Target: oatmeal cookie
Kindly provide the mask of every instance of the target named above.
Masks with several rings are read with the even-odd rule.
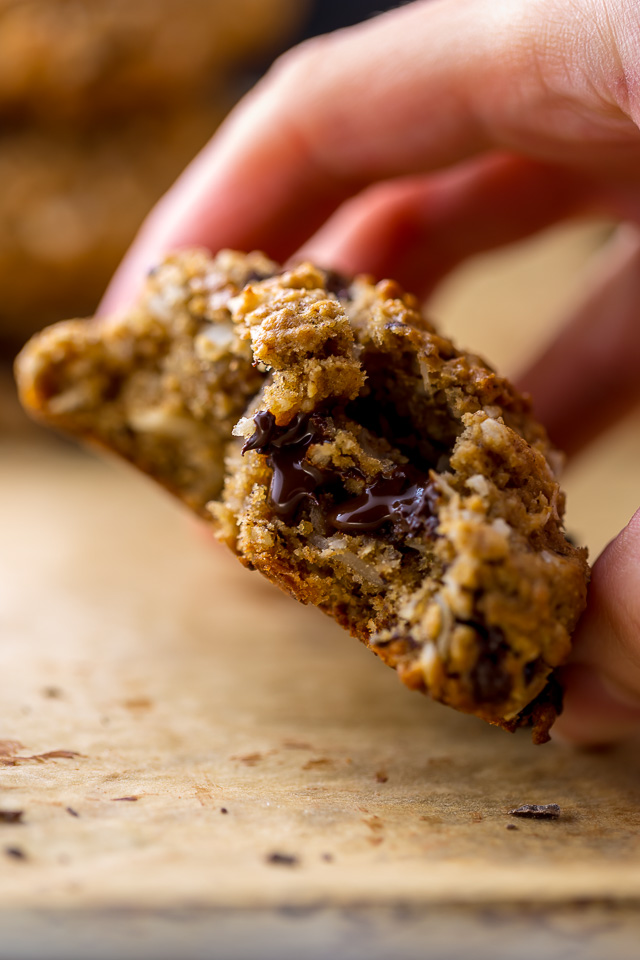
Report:
[[[226,251],[214,258],[196,251],[171,257],[150,277],[138,305],[119,317],[62,323],[36,336],[19,357],[17,368],[23,403],[45,421],[118,452],[161,482],[212,523],[217,534],[242,560],[298,599],[319,606],[399,672],[406,685],[509,730],[529,724],[536,742],[544,742],[562,702],[553,671],[569,654],[571,632],[585,604],[588,570],[585,551],[570,544],[563,531],[564,498],[555,476],[560,462],[524,398],[477,356],[459,351],[421,316],[416,300],[391,281],[347,280],[306,263],[286,272],[257,252],[248,256]]]
[[[225,110],[196,104],[178,113],[155,113],[95,130],[60,131],[29,129],[6,131],[0,139],[0,181],[12,187],[0,192],[0,349],[4,344],[14,353],[37,328],[72,315],[92,313],[109,279],[149,209],[213,133]]]
[[[184,102],[190,91],[201,88],[204,75],[216,84],[238,61],[270,48],[292,29],[306,8],[299,0],[175,0],[0,0],[0,113],[7,115],[36,115],[47,120],[58,115],[92,119],[98,113],[115,111],[119,114],[144,106]]]

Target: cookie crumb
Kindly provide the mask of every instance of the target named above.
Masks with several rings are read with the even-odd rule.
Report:
[[[525,818],[536,819],[558,819],[561,814],[561,809],[559,805],[554,803],[548,804],[524,804],[519,807],[509,811],[509,815]]]
[[[506,825],[506,829],[512,831],[517,831],[519,828],[514,824],[510,823]]]
[[[235,755],[230,758],[232,760],[239,761],[249,766],[254,766],[263,759],[263,754],[257,751],[244,755]]]
[[[381,770],[376,772],[375,778],[378,783],[387,783],[389,778],[388,775],[385,771]]]
[[[228,809],[225,807],[221,807],[220,809],[220,813],[225,815],[228,814]]]
[[[68,806],[68,807],[65,808],[67,813],[72,816],[76,818],[80,818],[80,814],[77,811],[72,808]]]
[[[123,701],[123,706],[132,711],[147,710],[153,708],[153,703],[151,699],[147,697],[140,696],[127,699]]]
[[[329,765],[332,763],[331,759],[327,757],[319,757],[317,758],[313,758],[304,763],[301,769],[305,771]]]

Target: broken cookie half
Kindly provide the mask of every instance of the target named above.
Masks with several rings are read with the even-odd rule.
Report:
[[[509,730],[529,724],[536,742],[544,742],[562,701],[553,671],[569,654],[571,633],[586,602],[587,553],[568,542],[563,529],[564,498],[555,475],[559,460],[523,398],[477,356],[460,352],[421,316],[415,299],[391,281],[347,280],[306,263],[287,272],[261,254],[190,252],[174,255],[153,271],[137,304],[119,316],[58,324],[33,338],[16,361],[22,402],[41,420],[119,453],[168,488],[213,525],[216,533],[242,560],[303,602],[319,606],[377,653],[410,687]]]

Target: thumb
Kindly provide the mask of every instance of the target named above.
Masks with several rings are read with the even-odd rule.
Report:
[[[564,670],[565,708],[554,730],[560,738],[581,744],[599,744],[616,741],[640,732],[640,509],[626,527],[605,549],[594,565],[588,604],[576,631],[572,661]]]

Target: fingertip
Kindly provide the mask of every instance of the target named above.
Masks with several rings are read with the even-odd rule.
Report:
[[[608,677],[585,664],[576,663],[563,668],[560,672],[560,679],[564,689],[564,710],[551,731],[552,739],[576,746],[603,746],[640,736],[640,695],[636,696],[630,691],[625,690]]]

